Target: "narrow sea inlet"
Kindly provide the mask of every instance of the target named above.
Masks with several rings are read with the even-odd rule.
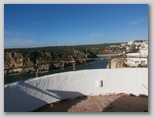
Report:
[[[101,69],[106,68],[108,61],[106,60],[97,60],[93,61],[77,65],[76,66],[76,70],[92,69]],[[25,73],[21,74],[16,74],[8,75],[4,75],[4,84],[7,84],[22,80],[25,80],[35,78],[36,74],[35,76],[35,73]],[[72,66],[70,66],[68,67],[55,70],[48,71],[42,72],[39,73],[39,77],[42,76],[51,74],[64,72],[73,71],[72,68]],[[106,58],[108,57],[105,56],[98,56],[98,58],[103,58],[101,57]]]

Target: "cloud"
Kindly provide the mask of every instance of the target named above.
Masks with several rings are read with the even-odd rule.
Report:
[[[38,25],[42,25],[44,23],[40,22],[32,22],[33,24]]]
[[[7,35],[12,35],[13,33],[8,31],[4,31],[4,34]]]
[[[6,30],[5,29],[4,34],[8,36],[18,35],[18,36],[23,34],[20,32],[14,32],[10,31],[12,32]]]
[[[101,35],[101,33],[91,33],[92,38],[93,37],[96,37]]]
[[[4,42],[4,48],[23,48],[38,47],[46,45],[45,44],[45,43],[32,40],[28,39],[13,38],[9,38],[11,39],[5,39]]]
[[[139,24],[143,22],[148,18],[146,17],[141,17],[143,18],[136,19],[129,22],[129,25],[135,25]]]
[[[29,34],[27,35],[23,33],[19,32],[5,30],[4,33],[4,48],[24,48],[37,47],[41,47],[47,45],[47,43],[38,41],[37,40],[35,35],[31,35]],[[25,38],[25,37],[29,37],[30,38]]]

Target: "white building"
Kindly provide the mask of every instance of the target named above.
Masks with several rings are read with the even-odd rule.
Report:
[[[125,60],[125,64],[127,64],[129,66],[134,67],[138,67],[139,65],[144,66],[146,66],[148,62],[147,63],[147,58],[126,58]]]
[[[143,42],[139,48],[139,51],[142,57],[147,57],[148,55],[148,44],[144,43]]]
[[[130,51],[130,47],[128,46],[126,46],[126,52],[129,52]]]
[[[130,41],[126,43],[128,44],[126,45],[132,45],[134,41]]]
[[[121,47],[125,47],[126,45],[126,43],[124,43],[120,44]]]
[[[141,44],[139,42],[135,42],[133,43],[137,46]]]
[[[132,57],[140,57],[138,58],[126,58],[125,63],[126,64],[129,66],[134,67],[136,67],[140,65],[144,66],[148,64],[148,62],[147,58],[139,58],[142,57],[148,57],[148,43],[147,42],[143,42],[140,44],[139,51],[138,53],[127,53],[126,56],[129,57],[129,56]]]

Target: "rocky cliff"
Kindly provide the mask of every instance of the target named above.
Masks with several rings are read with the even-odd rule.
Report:
[[[4,69],[11,68],[19,67],[24,66],[33,66],[38,63],[45,63],[51,61],[69,61],[75,59],[86,58],[93,58],[98,57],[90,51],[86,49],[82,48],[70,47],[65,46],[67,47],[54,47],[40,48],[22,49],[5,49],[4,52]],[[57,63],[55,64],[44,64],[39,66],[39,70],[42,71],[48,71],[53,69],[62,68],[67,67],[65,66],[70,66],[70,64]],[[34,67],[28,67],[24,68],[20,68],[8,70],[5,70],[5,74],[15,73],[30,72],[36,71],[36,68]],[[76,62],[79,63],[83,63],[81,62]]]
[[[114,58],[112,59],[111,60],[111,68],[124,68],[125,66],[124,62],[124,58]],[[109,64],[107,64],[107,68],[109,68]]]

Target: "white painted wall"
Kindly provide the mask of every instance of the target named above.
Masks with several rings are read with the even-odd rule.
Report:
[[[140,53],[142,57],[147,57],[148,55],[148,50],[140,50]]]
[[[126,56],[139,56],[140,58],[140,53],[127,53]]]
[[[120,69],[101,69],[85,70],[68,72],[55,74],[41,77],[25,81],[15,82],[17,83],[9,84],[4,86],[4,111],[6,112],[31,111],[48,103],[49,103],[61,100],[59,99],[71,98],[83,95],[95,95],[99,94],[116,93],[132,93],[136,95],[141,94],[149,95],[148,94],[148,68],[124,68]],[[103,79],[103,87],[99,87],[99,81]]]
[[[140,63],[142,66],[142,61],[144,61],[144,64],[148,65],[147,64],[147,58],[126,58],[124,62],[126,64],[129,66],[133,66],[131,67],[135,66],[133,67],[138,67]],[[138,61],[137,63],[135,62]]]

